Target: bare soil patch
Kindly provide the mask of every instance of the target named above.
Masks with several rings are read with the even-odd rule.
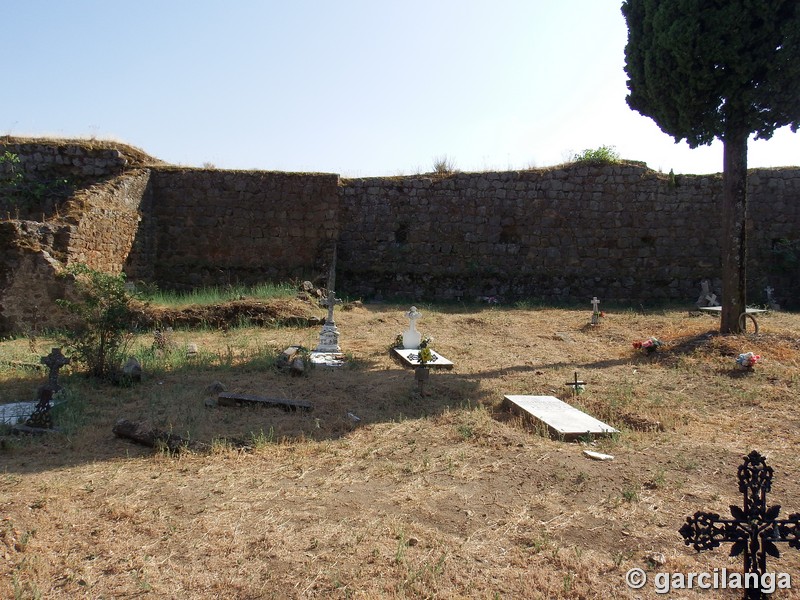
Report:
[[[413,374],[389,358],[388,346],[406,325],[405,306],[370,305],[335,314],[349,366],[340,370],[315,369],[297,378],[272,368],[275,353],[292,344],[314,347],[319,328],[279,325],[175,330],[176,353],[192,343],[199,347],[199,358],[172,363],[154,353],[142,383],[129,388],[98,386],[66,372],[63,382],[84,410],[61,434],[29,440],[4,440],[0,458],[0,597],[83,598],[660,598],[650,581],[642,590],[629,590],[623,577],[629,568],[682,573],[741,568],[741,558],[728,558],[728,547],[699,554],[684,545],[677,529],[698,509],[729,515],[729,504],[741,504],[735,473],[744,455],[756,448],[776,471],[769,503],[783,505],[783,515],[800,512],[797,395],[800,378],[800,315],[772,312],[760,318],[760,335],[718,337],[716,319],[684,310],[610,312],[600,327],[589,327],[590,310],[421,306],[420,331],[434,337],[434,349],[455,362],[453,371],[432,371],[427,396],[419,396]],[[552,440],[504,408],[503,394],[553,394],[620,429],[620,435],[589,446]],[[216,446],[212,453],[162,453],[115,437],[110,430],[120,417],[140,421]],[[228,391],[311,401],[312,412],[285,412],[277,408],[206,407],[207,387],[218,380]],[[33,393],[42,373],[8,367],[0,383],[3,403]],[[35,363],[49,348],[49,340],[40,340],[34,353],[25,339],[0,342],[0,359]],[[800,553],[781,544],[782,558],[769,558],[770,569],[791,573],[793,584],[800,585]],[[739,590],[678,590],[667,598],[741,598]],[[763,356],[751,374],[734,370],[734,358],[747,350]],[[632,349],[632,342],[653,335],[665,343],[652,357]],[[248,436],[257,443],[250,453],[229,448],[214,439]],[[581,454],[588,447],[615,456],[612,462],[594,462]],[[567,385],[576,370],[587,390],[574,399]],[[800,598],[792,591],[776,593],[775,598]],[[311,306],[310,316],[323,317],[325,312]],[[647,558],[663,553],[663,566]]]

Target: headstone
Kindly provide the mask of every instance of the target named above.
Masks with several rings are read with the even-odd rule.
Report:
[[[49,370],[48,375],[48,382],[39,388],[37,398],[37,403],[32,414],[24,424],[28,427],[38,429],[52,429],[53,427],[51,411],[52,407],[52,400],[55,393],[62,389],[58,381],[58,376],[60,368],[70,363],[70,359],[63,356],[60,348],[53,348],[50,354],[40,359],[40,362],[46,366]]]
[[[70,359],[63,355],[60,348],[52,348],[51,353],[46,356],[41,358],[40,361],[43,364],[49,369],[48,374],[48,380],[47,387],[55,393],[61,389],[61,387],[57,381],[60,368],[70,363]]]
[[[765,292],[767,297],[767,303],[770,309],[776,311],[780,311],[780,305],[776,302],[773,294],[774,292],[774,288],[770,286],[765,288]]]
[[[570,441],[584,436],[593,437],[617,433],[618,430],[579,410],[553,396],[505,395],[506,400],[512,407],[521,411],[547,426],[551,434],[560,439]]]
[[[773,469],[766,464],[765,457],[753,450],[738,469],[739,490],[743,495],[743,508],[730,505],[731,518],[722,518],[719,514],[700,511],[689,517],[679,531],[686,545],[691,545],[697,552],[718,547],[724,542],[733,542],[729,556],[744,555],[744,581],[753,580],[756,585],[736,586],[744,589],[744,599],[749,600],[763,600],[775,589],[762,591],[763,576],[768,574],[766,563],[768,555],[779,558],[780,554],[776,544],[786,542],[795,549],[800,549],[800,513],[793,513],[786,519],[779,519],[780,505],[768,506],[766,496],[771,489]],[[779,589],[788,587],[790,580],[782,583],[779,577],[776,585]]]
[[[416,321],[420,319],[422,315],[417,310],[416,306],[411,306],[410,310],[406,314],[406,316],[409,320],[409,328],[403,332],[403,349],[417,349],[420,347],[421,339],[421,334],[416,327]]]
[[[334,315],[334,308],[337,302],[335,295],[336,247],[334,244],[333,253],[333,257],[331,263],[328,280],[328,290],[327,307],[328,313],[321,331],[318,344],[313,353],[339,353],[341,350],[339,343],[339,331],[335,324]]]
[[[601,315],[599,309],[599,301],[597,297],[593,297],[592,302],[593,310],[591,320],[591,325],[600,325],[600,317]]]
[[[711,290],[711,285],[708,279],[701,280],[701,292],[696,304],[699,307],[719,306],[719,302],[717,300],[717,296]]]
[[[130,356],[122,368],[122,372],[126,379],[131,382],[140,382],[142,378],[142,365],[136,357]]]

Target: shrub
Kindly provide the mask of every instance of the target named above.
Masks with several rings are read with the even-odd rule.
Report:
[[[65,275],[74,277],[78,300],[59,299],[55,302],[79,318],[76,326],[62,333],[61,340],[64,346],[69,349],[74,360],[86,365],[90,376],[106,379],[110,379],[116,376],[123,357],[128,339],[127,330],[132,319],[131,298],[125,290],[125,274],[111,275],[94,270],[83,264],[75,264],[67,269]]]
[[[614,164],[620,162],[620,156],[614,146],[604,146],[594,149],[586,149],[579,153],[576,153],[573,157],[573,161],[579,163],[602,164]]]
[[[455,172],[456,170],[454,163],[445,155],[434,160],[434,166],[433,164],[434,173],[441,175],[449,175]]]

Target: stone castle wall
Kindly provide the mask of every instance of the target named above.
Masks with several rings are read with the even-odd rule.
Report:
[[[352,297],[404,297],[409,299],[472,300],[480,295],[582,302],[596,295],[606,302],[692,301],[698,297],[701,279],[711,279],[719,292],[720,254],[718,228],[721,190],[721,176],[668,176],[634,163],[600,166],[579,164],[540,170],[339,180],[338,175],[176,168],[132,152],[77,155],[70,144],[50,144],[60,151],[43,153],[37,144],[4,147],[0,138],[0,152],[11,147],[28,167],[47,164],[90,175],[94,183],[82,187],[42,221],[7,219],[0,226],[0,331],[24,330],[32,305],[48,307],[64,287],[53,278],[64,266],[80,262],[101,270],[175,289],[326,276],[332,242],[338,239],[337,291]],[[749,302],[765,302],[764,287],[772,285],[779,303],[797,307],[800,289],[800,168],[751,170],[749,178],[748,259]],[[45,316],[39,327],[58,324],[56,312],[36,309]]]
[[[690,300],[698,298],[701,279],[715,280],[720,273],[721,257],[717,230],[721,208],[721,176],[668,176],[635,164],[596,166],[578,164],[546,170],[343,180],[339,281],[350,295],[473,300],[479,296],[581,300],[595,296],[623,302]],[[773,244],[778,239],[800,240],[800,169],[751,170],[749,185],[749,278],[752,301],[763,301],[763,288],[769,284],[786,294],[792,278],[773,272]]]
[[[126,270],[129,277],[154,281],[162,288],[185,289],[202,286],[261,282],[314,276],[337,234],[339,205],[338,175],[158,168],[152,170],[150,180],[151,199]]]

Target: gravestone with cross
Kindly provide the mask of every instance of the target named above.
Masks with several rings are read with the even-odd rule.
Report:
[[[730,509],[732,518],[726,519],[715,513],[699,511],[687,519],[679,531],[686,544],[698,551],[716,548],[723,542],[733,543],[729,556],[744,554],[745,583],[750,574],[758,585],[745,585],[744,599],[749,600],[762,600],[768,596],[761,588],[762,577],[767,573],[766,564],[767,556],[781,557],[776,542],[787,542],[791,548],[800,549],[800,513],[793,513],[786,519],[779,519],[780,505],[767,506],[766,494],[770,491],[774,469],[766,465],[764,457],[753,450],[738,469],[739,490],[744,496],[743,509],[731,504]]]
[[[344,365],[344,359],[339,342],[339,331],[334,320],[334,306],[342,301],[335,297],[335,286],[337,251],[337,247],[334,242],[331,262],[327,284],[328,289],[327,304],[327,315],[319,336],[319,342],[315,349],[310,353],[310,361],[314,364],[324,366],[337,367]]]
[[[600,320],[601,314],[599,310],[599,301],[597,297],[593,297],[592,301],[593,311],[591,319],[591,325],[600,325]]]
[[[422,378],[427,381],[427,368],[436,368],[453,369],[454,363],[435,351],[430,345],[432,338],[424,337],[417,328],[416,322],[423,316],[414,305],[404,316],[409,320],[409,327],[398,338],[398,344],[389,351],[403,366],[418,369],[422,367],[423,371],[417,370],[418,382]]]
[[[48,367],[48,382],[39,388],[37,400],[37,404],[33,412],[25,424],[29,427],[44,429],[51,429],[53,425],[51,413],[53,395],[62,388],[58,382],[58,377],[59,369],[70,363],[70,359],[63,355],[60,348],[53,348],[50,354],[40,359],[41,363]]]

